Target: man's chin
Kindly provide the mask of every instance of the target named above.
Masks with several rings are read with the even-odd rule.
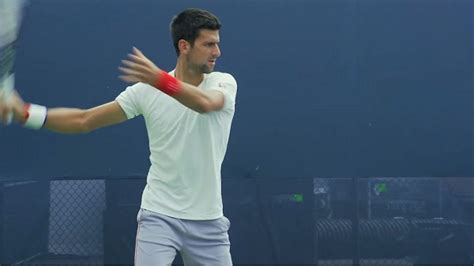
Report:
[[[203,66],[202,64],[201,71],[204,74],[208,74],[214,71],[214,66],[204,65]]]

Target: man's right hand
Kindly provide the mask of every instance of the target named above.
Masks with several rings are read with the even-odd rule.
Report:
[[[20,95],[14,90],[9,98],[10,99],[6,99],[6,95],[4,95],[3,91],[0,91],[0,119],[3,124],[7,125],[9,121],[9,114],[13,112],[13,117],[16,122],[23,123],[25,119],[24,114],[24,108],[25,104]]]

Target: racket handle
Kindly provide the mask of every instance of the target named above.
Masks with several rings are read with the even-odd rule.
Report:
[[[11,111],[9,114],[8,112],[7,118],[6,125],[10,125],[12,123],[13,119],[13,114]]]
[[[14,74],[11,74],[4,79],[3,80],[3,84],[1,84],[1,85],[3,92],[3,99],[5,103],[8,103],[11,99],[13,93],[14,83]],[[13,119],[13,113],[11,112],[7,115],[7,119],[6,124],[9,125],[12,123]]]

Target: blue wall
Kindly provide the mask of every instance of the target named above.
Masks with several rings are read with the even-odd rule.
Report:
[[[168,30],[170,18],[185,7],[196,6],[208,9],[219,15],[224,25],[221,32],[223,56],[218,64],[218,70],[233,73],[239,84],[237,108],[223,174],[225,178],[259,177],[268,178],[289,177],[308,178],[322,176],[473,176],[473,2],[469,0],[410,0],[384,1],[376,0],[296,1],[201,1],[89,0],[31,0],[23,27],[17,63],[17,87],[26,100],[51,106],[91,107],[114,99],[127,86],[117,78],[119,63],[134,45],[139,47],[162,68],[171,69],[176,61]],[[147,137],[142,117],[126,123],[79,136],[60,135],[45,131],[35,132],[16,127],[0,128],[0,178],[19,177],[146,174],[149,166]]]

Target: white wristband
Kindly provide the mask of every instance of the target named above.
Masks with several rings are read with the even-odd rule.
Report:
[[[47,114],[47,108],[44,106],[34,104],[30,104],[27,110],[27,119],[24,124],[24,127],[32,129],[41,129],[43,126],[46,120]]]

